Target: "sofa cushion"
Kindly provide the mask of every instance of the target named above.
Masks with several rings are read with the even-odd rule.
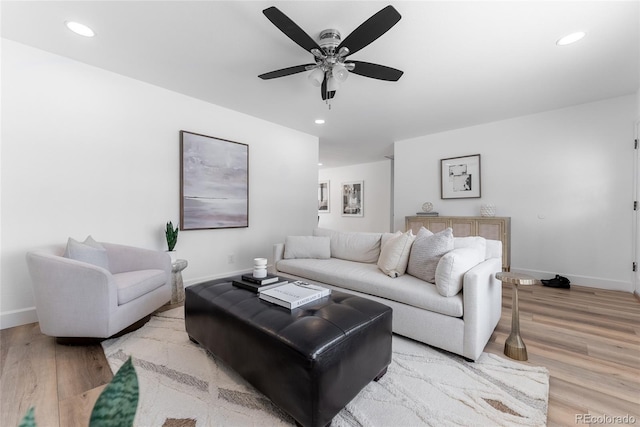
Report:
[[[466,272],[484,260],[484,253],[479,247],[463,247],[454,249],[443,255],[438,263],[435,274],[435,278],[436,288],[442,296],[449,297],[456,295],[463,289],[463,279]]]
[[[412,244],[415,238],[411,230],[404,233],[399,233],[384,243],[377,264],[381,271],[390,277],[395,278],[405,274],[408,262]]]
[[[376,263],[380,254],[380,249],[381,233],[349,232],[343,232],[320,228],[316,228],[313,232],[313,236],[319,236],[330,237],[331,257],[347,260],[368,263]]]
[[[335,258],[331,258],[327,260],[307,259],[298,259],[282,260],[277,263],[276,267],[279,272],[284,274],[288,273],[296,276],[323,283],[334,285],[338,287],[348,289],[402,303],[415,307],[454,317],[463,317],[463,304],[462,293],[449,298],[439,294],[434,284],[427,283],[415,277],[406,275],[396,278],[391,278],[380,271],[376,264],[359,263]]]
[[[107,269],[109,268],[107,252],[105,248],[90,236],[88,236],[84,242],[79,242],[72,238],[68,238],[67,245],[63,256],[67,258],[91,264]]]
[[[330,237],[308,236],[287,236],[285,242],[284,259],[307,258],[327,259],[331,257],[330,247]]]
[[[439,261],[442,256],[454,248],[454,240],[451,227],[435,234],[425,228],[421,227],[412,246],[406,273],[430,283],[435,283],[435,272]]]
[[[166,283],[167,279],[167,272],[157,269],[150,269],[148,270],[141,270],[114,274],[113,276],[117,289],[118,305],[122,305],[127,303],[158,288]]]
[[[482,256],[482,260],[486,259],[487,245],[487,241],[484,237],[478,236],[469,236],[465,237],[454,237],[454,249],[461,248],[465,248],[469,247],[478,249]]]

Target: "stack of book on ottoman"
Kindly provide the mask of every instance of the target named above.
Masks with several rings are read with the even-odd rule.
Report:
[[[282,306],[289,309],[294,309],[306,304],[327,296],[331,294],[331,289],[324,288],[319,286],[300,281],[291,282],[263,291],[259,292],[259,298],[266,301]]]
[[[233,285],[258,293],[268,289],[276,287],[288,283],[288,280],[282,280],[277,276],[269,274],[265,277],[261,278],[257,278],[250,274],[244,274],[238,279],[233,280]]]
[[[331,294],[331,290],[326,288],[300,281],[291,282],[281,279],[277,276],[269,274],[265,277],[261,278],[257,278],[250,274],[244,274],[239,278],[232,280],[233,285],[259,294],[260,299],[271,302],[290,309],[296,308]]]

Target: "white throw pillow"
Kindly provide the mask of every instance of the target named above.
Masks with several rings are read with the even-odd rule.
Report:
[[[287,236],[285,242],[284,259],[308,258],[321,259],[328,259],[331,257],[330,244],[330,237],[302,236]]]
[[[72,238],[69,238],[63,257],[95,265],[103,268],[108,269],[108,259],[106,249],[92,238],[91,236],[88,236],[84,242],[79,242]]]
[[[387,275],[394,278],[403,275],[406,271],[407,265],[412,244],[415,238],[411,230],[404,233],[401,233],[389,239],[382,248],[380,256],[377,263],[379,269]]]
[[[454,249],[454,240],[451,227],[434,234],[422,226],[419,232],[412,247],[407,269],[407,273],[422,280],[435,284],[435,274],[438,263],[443,255]]]
[[[454,249],[470,247],[478,249],[483,256],[483,260],[486,259],[487,247],[486,238],[479,236],[469,236],[465,237],[454,237]]]
[[[381,250],[384,246],[391,238],[396,237],[404,233],[402,231],[398,231],[394,233],[388,232],[383,233],[381,237]]]
[[[464,247],[451,250],[441,257],[436,269],[435,278],[436,289],[442,296],[449,297],[456,295],[463,289],[463,279],[466,272],[484,260],[483,254],[478,248],[470,247]]]

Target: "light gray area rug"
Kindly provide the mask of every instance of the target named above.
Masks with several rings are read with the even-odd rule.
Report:
[[[485,353],[474,363],[408,339],[393,335],[393,360],[386,375],[378,382],[372,382],[334,418],[332,426],[542,426],[546,424],[549,376],[545,368],[534,367]],[[291,426],[295,422],[215,357],[189,340],[184,325],[184,308],[177,308],[156,315],[142,328],[124,336],[106,341],[102,344],[112,371],[116,372],[131,354],[140,384],[140,400],[135,426]]]

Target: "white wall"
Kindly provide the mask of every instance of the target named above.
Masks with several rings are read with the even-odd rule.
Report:
[[[330,212],[319,214],[319,227],[343,231],[353,231],[384,232],[389,231],[391,214],[391,160],[334,168],[319,169],[319,181],[330,180]],[[342,217],[341,212],[341,184],[349,181],[364,181],[364,217]]]
[[[609,289],[632,291],[632,232],[633,138],[636,103],[635,96],[626,96],[578,106],[401,141],[395,143],[395,200],[394,219],[397,229],[403,226],[405,216],[413,214],[424,201],[432,201],[441,215],[478,215],[481,203],[492,202],[497,205],[497,215],[512,217],[512,270],[526,272],[540,278],[561,274],[570,278],[572,283]],[[439,160],[444,158],[481,153],[482,199],[440,200]]]
[[[640,296],[640,212],[636,210],[634,214],[635,216],[635,260],[637,267],[635,275],[635,291],[636,295]],[[635,151],[635,169],[634,171],[636,175],[635,200],[640,203],[640,148]],[[640,89],[636,94],[636,112],[635,135],[636,140],[640,140]]]
[[[317,222],[317,180],[318,138],[125,77],[3,39],[2,46],[2,153],[0,314],[3,328],[35,321],[34,300],[25,260],[26,251],[44,245],[66,243],[68,236],[83,240],[89,233],[98,240],[166,250],[163,228],[167,220],[179,221],[179,130],[185,130],[249,144],[250,170],[249,228],[193,231],[181,231],[176,249],[190,264],[182,274],[187,284],[206,278],[223,276],[251,268],[253,257],[261,256],[271,257],[272,245],[289,234],[308,234]],[[233,255],[235,263],[228,263],[229,255]]]

